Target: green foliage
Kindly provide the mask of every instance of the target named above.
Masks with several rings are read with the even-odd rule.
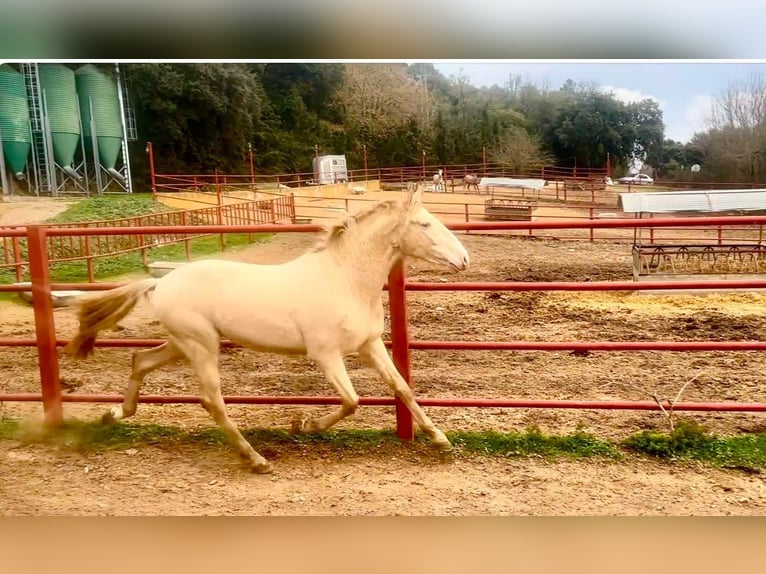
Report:
[[[631,450],[664,459],[678,459],[699,460],[711,463],[717,466],[753,469],[763,468],[766,464],[766,434],[758,434],[728,437],[718,437],[711,435],[703,426],[691,421],[679,421],[672,434],[650,431],[644,431],[631,437],[624,442],[625,446]]]
[[[68,223],[107,220],[132,217],[161,212],[171,211],[172,209],[154,200],[151,195],[134,193],[130,194],[95,197],[79,201],[61,213],[49,219],[46,223]]]
[[[560,456],[585,457],[598,456],[614,458],[619,457],[619,451],[607,442],[582,432],[566,436],[553,436],[543,434],[539,429],[531,428],[525,433],[467,432],[447,433],[453,444],[467,452],[512,456],[526,456],[535,454],[553,457]]]
[[[514,130],[522,129],[539,140],[542,149],[559,165],[604,166],[608,152],[615,166],[626,165],[636,156],[656,167],[662,166],[663,124],[661,111],[651,99],[628,105],[594,87],[570,82],[556,90],[523,82],[517,75],[503,86],[473,87],[462,74],[447,79],[430,64],[314,64],[292,63],[241,64],[128,64],[141,141],[131,143],[137,186],[148,185],[145,142],[154,142],[157,170],[164,173],[211,173],[214,169],[245,174],[249,169],[247,151],[251,144],[257,173],[310,172],[315,144],[320,153],[345,153],[351,168],[362,168],[365,145],[369,167],[420,163],[425,150],[428,163],[481,163],[483,147],[489,152],[500,148]]]
[[[262,102],[260,86],[253,71],[244,64],[183,63],[179,64],[127,64],[126,68],[130,74],[140,140],[153,142],[157,159],[163,172],[188,173],[189,169],[197,172],[210,173],[216,169],[226,172],[244,173],[247,165],[248,143],[252,141],[261,119]],[[145,154],[134,154],[138,164],[144,164],[139,173],[145,173]]]
[[[553,459],[562,457],[622,459],[622,447],[632,452],[672,461],[699,461],[719,467],[758,473],[766,467],[766,434],[750,434],[726,437],[714,436],[694,422],[680,421],[672,435],[653,431],[643,431],[618,444],[599,439],[581,430],[573,434],[561,436],[548,435],[533,427],[522,433],[476,432],[455,431],[447,433],[458,455],[521,457],[535,456]],[[227,443],[222,431],[216,427],[188,430],[170,425],[132,422],[104,425],[99,422],[70,419],[63,426],[53,429],[11,418],[0,417],[0,440],[16,440],[27,443],[53,444],[84,451],[119,449],[149,445],[172,446],[194,444],[225,448]],[[243,429],[243,435],[260,449],[279,448],[299,450],[309,447],[313,450],[320,448],[363,456],[381,449],[405,448],[393,431],[385,430],[334,430],[323,433],[294,435],[284,430]],[[423,453],[430,451],[427,437],[418,435],[414,445],[405,447]]]
[[[68,420],[61,428],[47,429],[41,426],[25,425],[14,419],[0,419],[0,439],[13,439],[29,442],[64,444],[80,450],[119,449],[149,444],[172,445],[182,443],[194,443],[223,447],[227,442],[222,431],[216,427],[193,430],[185,430],[174,426],[145,423],[124,422],[113,425],[105,425],[95,421]],[[619,458],[620,452],[612,445],[581,432],[572,435],[559,437],[545,435],[537,429],[531,429],[525,433],[463,432],[448,433],[458,452],[465,454],[512,456],[526,456],[535,455],[553,458],[563,456],[579,458],[586,457]],[[262,448],[276,447],[299,448],[305,446],[329,448],[357,454],[365,454],[380,448],[396,448],[402,445],[393,431],[368,429],[360,430],[334,430],[323,433],[294,435],[282,430],[243,429],[243,434],[250,442]],[[426,446],[429,439],[419,435],[415,444]]]

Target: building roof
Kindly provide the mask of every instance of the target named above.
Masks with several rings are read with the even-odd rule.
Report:
[[[634,213],[662,213],[689,212],[712,213],[734,211],[766,211],[766,189],[738,189],[734,190],[700,190],[657,192],[619,193],[619,199],[620,209],[625,212]]]

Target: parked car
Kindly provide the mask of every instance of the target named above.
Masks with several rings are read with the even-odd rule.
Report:
[[[618,179],[618,183],[622,184],[645,185],[649,185],[653,184],[654,180],[649,176],[645,174],[637,174],[632,176],[626,176]]]

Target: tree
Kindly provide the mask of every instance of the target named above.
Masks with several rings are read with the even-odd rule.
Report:
[[[260,114],[260,100],[254,75],[244,66],[239,64],[129,64],[132,88],[135,97],[138,127],[142,138],[153,142],[156,155],[165,170],[178,172],[199,171],[211,172],[216,169],[231,172],[241,171],[246,164],[248,144],[252,140]]]
[[[411,120],[417,118],[421,108],[417,83],[407,72],[406,66],[401,64],[347,64],[345,70],[343,82],[335,96],[335,101],[343,115],[349,141],[354,142],[357,154],[364,144],[372,153],[376,164],[381,165],[387,162],[381,151]]]
[[[509,168],[514,175],[522,175],[532,170],[549,164],[553,157],[544,151],[538,137],[530,134],[522,128],[509,128],[502,134],[501,139],[496,148],[492,150],[490,156],[493,162],[499,163]]]
[[[732,83],[714,100],[709,121],[710,130],[699,137],[699,145],[705,150],[705,159],[709,169],[721,177],[728,177],[753,181],[766,177],[766,80],[759,74],[753,74],[746,79]]]
[[[129,64],[141,142],[132,143],[136,172],[141,174],[145,140],[153,140],[159,170],[180,172],[247,171],[247,148],[252,145],[257,172],[309,172],[315,144],[321,153],[345,153],[351,168],[361,168],[365,145],[369,167],[420,163],[422,150],[439,163],[480,163],[484,147],[491,156],[509,158],[509,150],[563,165],[604,166],[608,152],[615,166],[627,166],[635,156],[656,167],[668,164],[664,147],[662,112],[654,101],[646,101],[627,105],[592,85],[567,82],[556,91],[512,75],[505,84],[479,88],[470,84],[464,74],[446,78],[430,64],[336,64],[260,63],[252,64]],[[714,156],[720,162],[729,161],[721,153],[729,149],[749,157],[752,174],[759,168],[753,161],[760,147],[755,144],[741,152],[744,128],[740,124],[719,126],[715,136],[708,134],[691,148],[709,164]],[[733,102],[722,117],[736,117]],[[761,128],[747,127],[751,134]],[[737,159],[745,170],[745,159]]]
[[[663,115],[658,103],[651,99],[645,99],[639,102],[628,105],[627,107],[631,115],[630,121],[635,128],[635,147],[633,151],[634,156],[653,167],[658,168],[663,158],[664,128]]]
[[[660,149],[659,156],[655,163],[652,164],[663,179],[683,179],[685,173],[695,161],[691,161],[687,152],[687,146],[671,139],[665,139]]]

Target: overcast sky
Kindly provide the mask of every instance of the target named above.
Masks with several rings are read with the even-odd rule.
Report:
[[[472,84],[477,86],[497,84],[502,86],[511,74],[521,74],[523,78],[537,84],[546,81],[551,89],[558,89],[568,78],[578,82],[594,82],[605,89],[613,90],[617,98],[627,101],[634,101],[649,97],[658,101],[662,110],[666,129],[666,137],[686,143],[696,131],[702,131],[714,97],[720,95],[729,82],[745,79],[753,73],[758,73],[766,79],[766,62],[718,63],[505,63],[501,61],[486,63],[467,62],[436,63],[436,68],[447,76],[456,75],[462,70]]]

